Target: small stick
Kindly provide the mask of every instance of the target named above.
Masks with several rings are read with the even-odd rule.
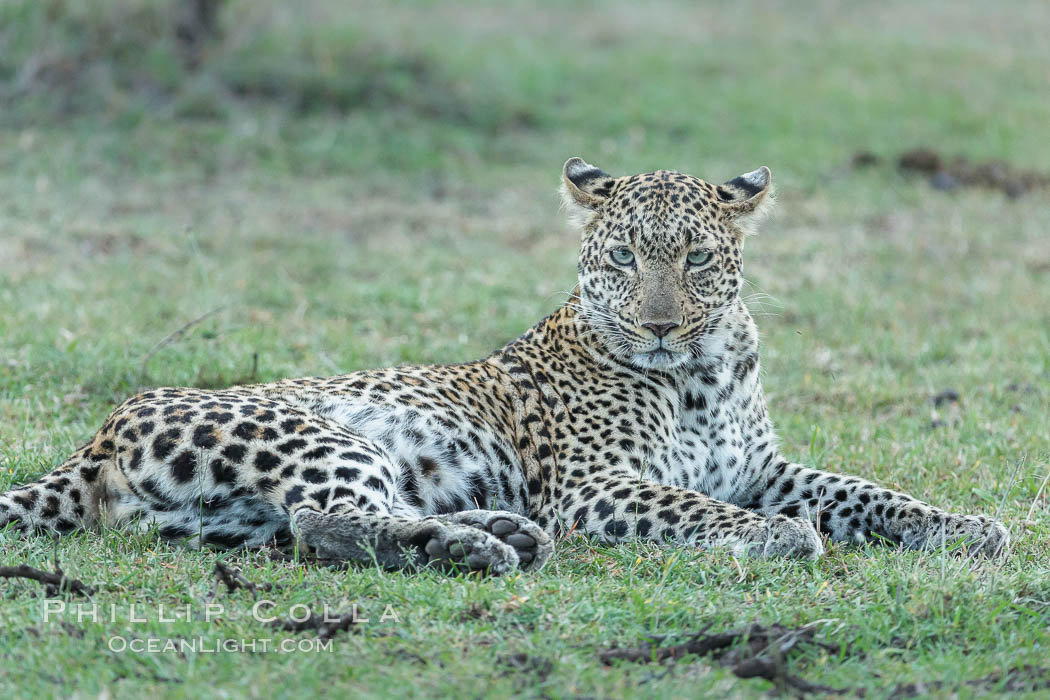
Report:
[[[1015,482],[1018,473],[1027,460],[1028,453],[1024,453],[1017,461],[1009,482],[994,516],[992,520],[998,520],[1004,506]],[[975,571],[978,565],[976,561],[982,550],[980,546],[975,548],[973,553],[968,557],[974,561],[971,571]],[[994,557],[998,555],[1005,543],[1003,540],[991,556]],[[988,536],[986,536],[980,543],[981,547],[988,540]],[[992,582],[994,582],[995,575],[993,571]]]
[[[1021,468],[1027,460],[1027,453],[1024,453],[1016,464],[1006,491],[1005,492],[993,519],[998,520],[1001,512],[1011,491],[1017,475]]]
[[[141,368],[141,374],[145,376],[148,363],[153,356],[163,348],[179,339],[183,335],[191,328],[224,309],[226,305],[221,305],[188,322],[168,335],[149,350],[143,358]]]
[[[95,589],[85,584],[80,580],[67,577],[61,569],[56,564],[56,571],[52,574],[23,564],[18,566],[8,567],[0,567],[0,578],[23,578],[36,581],[45,585],[49,596],[61,591],[66,591],[88,597],[95,593]]]
[[[238,570],[227,566],[220,561],[215,561],[215,572],[219,579],[226,587],[228,592],[232,592],[238,589],[243,588],[250,591],[254,596],[258,595],[259,590],[268,591],[272,589],[272,584],[268,583],[258,586],[249,580]]]
[[[1048,481],[1050,481],[1050,471],[1043,480],[1034,498],[1026,517],[1026,521],[1030,521],[1034,513],[1036,505],[1046,486]]]
[[[345,614],[333,619],[312,612],[305,620],[295,620],[290,618],[286,620],[274,620],[267,623],[272,627],[283,631],[298,632],[313,630],[317,631],[319,639],[327,641],[340,631],[349,631],[358,621],[353,613]]]

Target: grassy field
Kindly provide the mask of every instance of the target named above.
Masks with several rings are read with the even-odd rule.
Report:
[[[152,538],[107,532],[69,538],[0,539],[0,565],[53,565],[97,588],[98,620],[71,595],[45,601],[42,585],[0,579],[0,695],[300,697],[312,693],[476,697],[760,697],[775,686],[696,655],[661,664],[599,662],[599,652],[646,638],[765,625],[814,625],[829,646],[802,643],[780,659],[787,672],[851,695],[965,697],[1050,685],[1050,516],[1038,488],[1050,464],[1050,193],[1012,198],[984,189],[937,190],[896,170],[894,157],[913,145],[1036,169],[1050,167],[1050,52],[1047,3],[912,2],[715,3],[376,3],[232,1],[225,8],[226,31],[196,72],[183,67],[157,1],[55,2],[0,5],[0,489],[50,470],[94,431],[114,404],[143,386],[209,386],[410,362],[453,362],[485,355],[557,307],[573,284],[577,240],[561,220],[555,191],[562,162],[577,154],[615,174],[672,167],[720,182],[766,163],[780,187],[779,214],[747,245],[746,272],[763,341],[764,385],[787,455],[809,465],[862,475],[957,511],[1001,513],[1016,538],[1011,555],[996,565],[943,555],[833,546],[818,563],[737,560],[723,553],[569,540],[540,574],[487,579],[316,568],[241,552],[190,552]],[[252,617],[254,603],[266,599],[264,612],[283,617],[324,606],[370,618],[315,649],[316,633],[279,631]],[[274,590],[212,593],[219,560]],[[224,639],[303,642],[304,650],[208,653]],[[204,650],[153,653],[120,650],[121,640],[203,640]],[[872,168],[850,167],[855,151],[882,156]],[[947,389],[959,400],[933,403]],[[206,618],[209,599],[224,611]]]

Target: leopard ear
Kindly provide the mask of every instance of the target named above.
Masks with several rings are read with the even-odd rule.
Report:
[[[563,203],[569,213],[569,218],[579,225],[584,225],[608,197],[615,179],[596,167],[587,163],[579,157],[573,157],[566,161],[563,168],[561,191]]]
[[[746,235],[754,232],[759,222],[771,212],[774,200],[774,195],[770,168],[763,166],[758,169],[735,178],[718,187],[717,192],[723,203],[723,208],[741,231]]]

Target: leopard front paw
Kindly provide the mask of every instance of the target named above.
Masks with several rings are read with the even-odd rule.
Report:
[[[817,531],[811,523],[787,517],[783,515],[775,515],[767,519],[757,533],[754,541],[747,549],[748,555],[760,557],[775,557],[782,556],[806,559],[818,559],[824,552],[823,545]]]
[[[490,533],[468,525],[442,524],[442,527],[431,530],[423,548],[427,564],[435,566],[440,569],[452,572],[461,571],[485,571],[494,575],[506,574],[519,566],[519,558],[514,548]]]
[[[483,530],[493,535],[498,539],[514,548],[519,560],[518,567],[524,571],[534,571],[542,568],[553,552],[554,547],[552,539],[543,529],[526,517],[506,511],[472,510],[463,511],[440,517],[449,522],[467,525]]]
[[[903,530],[901,536],[901,543],[908,548],[933,550],[961,544],[959,550],[968,553],[979,553],[989,558],[1003,557],[1008,551],[1010,542],[1010,535],[1003,523],[985,515],[962,515],[939,513],[932,513],[916,519]]]

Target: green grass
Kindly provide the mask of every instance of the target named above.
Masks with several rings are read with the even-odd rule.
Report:
[[[779,213],[746,248],[746,270],[763,339],[764,384],[786,454],[808,464],[871,478],[957,511],[1001,513],[1016,542],[1005,562],[976,564],[948,556],[835,546],[817,563],[733,560],[724,553],[567,541],[539,575],[484,580],[295,566],[250,553],[197,553],[119,532],[0,541],[0,561],[49,568],[55,551],[66,572],[98,587],[101,620],[44,616],[41,585],[0,581],[0,691],[20,695],[298,696],[323,692],[410,696],[760,697],[772,687],[693,657],[671,666],[598,664],[597,650],[659,634],[824,620],[824,638],[850,647],[841,656],[810,648],[789,655],[788,670],[814,682],[886,696],[897,683],[941,683],[931,695],[996,693],[964,682],[1045,660],[1050,646],[1050,522],[1045,495],[1030,507],[1050,463],[1050,196],[1040,192],[1015,200],[987,191],[937,192],[884,164],[864,171],[846,168],[853,151],[869,149],[887,158],[914,144],[1038,169],[1050,161],[1045,3],[811,3],[658,4],[617,3],[308,3],[295,13],[271,2],[229,2],[226,34],[199,73],[182,68],[172,41],[148,30],[164,24],[163,3],[4,3],[0,13],[0,489],[34,478],[88,438],[114,404],[143,386],[182,384],[209,386],[411,362],[452,362],[486,355],[557,306],[573,283],[577,239],[561,221],[555,189],[564,158],[578,154],[616,174],[667,166],[722,180],[767,163],[780,187]],[[310,639],[253,621],[250,592],[218,593],[222,619],[159,622],[159,607],[187,606],[203,617],[217,557],[243,569],[284,615],[297,603],[345,611],[353,604],[372,619],[319,653],[115,653],[112,638]],[[171,331],[215,308],[217,312],[144,360]],[[53,68],[19,84],[20,69],[31,58]],[[948,387],[960,393],[959,405],[934,408],[931,398]],[[400,621],[377,621],[388,604]]]

